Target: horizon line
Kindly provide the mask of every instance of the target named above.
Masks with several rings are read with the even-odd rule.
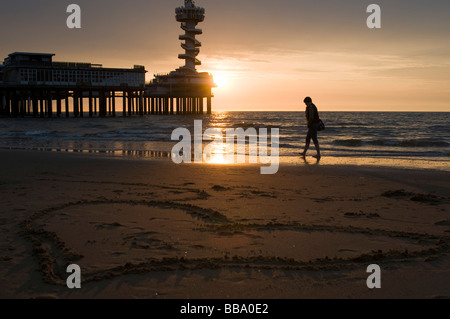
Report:
[[[450,113],[450,111],[427,110],[414,110],[416,111],[409,110],[411,111],[405,110],[406,111],[396,110],[392,111],[386,110],[360,110],[362,111],[354,110],[324,110],[319,112],[322,112],[320,113],[327,112],[349,112],[372,113],[380,112],[389,113],[424,113],[428,112],[435,113]],[[219,112],[274,112],[278,113],[299,112],[304,112],[304,110],[216,110],[212,113]]]

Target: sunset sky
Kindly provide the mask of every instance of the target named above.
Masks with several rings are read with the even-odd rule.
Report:
[[[205,32],[197,38],[203,43],[199,57],[203,64],[197,70],[213,73],[221,86],[214,89],[213,110],[304,110],[303,97],[311,96],[321,111],[349,110],[354,111],[450,111],[450,0],[369,0],[307,0],[196,0],[196,5],[206,8],[206,20],[198,26]],[[0,29],[1,34],[0,59],[15,51],[55,53],[54,60],[100,63],[107,67],[131,67],[135,64],[144,65],[148,71],[147,80],[152,78],[153,74],[170,72],[185,63],[177,57],[182,51],[178,35],[183,33],[175,19],[175,8],[184,4],[184,0],[78,0],[74,1],[46,0],[1,0]],[[66,7],[72,3],[80,4],[82,11],[82,29],[68,29]],[[367,6],[372,3],[378,3],[382,10],[382,29],[367,29]]]

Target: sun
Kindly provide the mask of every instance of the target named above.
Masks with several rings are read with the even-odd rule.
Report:
[[[227,86],[228,80],[226,74],[222,72],[214,72],[213,74],[214,82],[217,86],[219,88],[223,88]]]

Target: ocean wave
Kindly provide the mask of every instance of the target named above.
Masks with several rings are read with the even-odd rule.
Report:
[[[433,125],[428,128],[434,131],[439,131],[446,132],[446,133],[450,132],[450,126],[446,125]]]
[[[450,145],[449,143],[443,141],[439,141],[419,140],[404,140],[399,143],[399,146],[404,147],[446,147]]]
[[[25,134],[23,135],[30,136],[42,136],[55,134],[58,132],[54,131],[28,131],[23,133]]]
[[[372,146],[400,147],[410,148],[429,147],[446,147],[450,146],[450,144],[444,141],[422,140],[416,140],[412,139],[404,140],[386,140],[382,139],[372,140],[350,139],[344,139],[340,140],[336,140],[332,141],[332,145],[352,147],[367,146],[367,145]]]
[[[18,133],[19,132],[0,132],[0,136],[16,136]]]
[[[351,146],[349,147],[356,146],[361,146],[363,145],[363,141],[359,139],[346,139],[342,140],[335,140],[331,143],[334,145],[343,146]]]
[[[145,135],[152,134],[155,132],[152,130],[142,130],[137,129],[133,130],[126,130],[112,131],[115,133],[119,135],[123,134],[126,135]]]
[[[57,131],[2,131],[4,132],[0,132],[0,136],[13,137],[34,137],[47,136],[54,135],[58,133]]]

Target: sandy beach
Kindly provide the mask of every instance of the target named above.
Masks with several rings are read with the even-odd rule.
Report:
[[[258,165],[176,165],[167,159],[141,160],[135,158],[113,159],[101,156],[50,152],[0,150],[0,244],[1,298],[112,298],[209,299],[224,298],[247,299],[398,298],[450,298],[450,214],[450,173],[441,171],[349,166],[305,165],[282,165],[276,175],[261,175]],[[82,288],[70,290],[66,285],[66,266],[73,263],[78,264],[82,272]],[[381,266],[381,289],[369,289],[366,284],[367,268],[371,263]]]

